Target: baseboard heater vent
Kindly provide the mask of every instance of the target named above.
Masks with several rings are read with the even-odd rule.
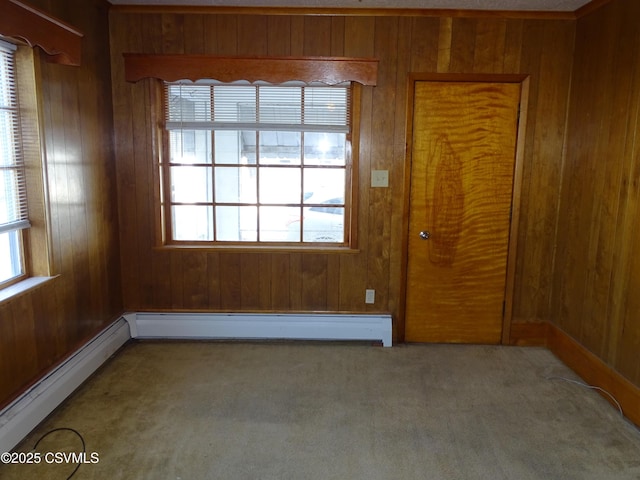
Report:
[[[219,313],[161,313],[139,312],[123,315],[129,323],[132,337],[145,339],[272,339],[325,340],[355,340],[380,341],[386,347],[392,346],[392,315],[380,314],[267,314]]]

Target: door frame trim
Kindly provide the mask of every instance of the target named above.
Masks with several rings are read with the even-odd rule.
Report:
[[[507,257],[507,265],[504,304],[503,325],[501,343],[507,345],[510,340],[511,323],[513,315],[513,297],[514,292],[519,219],[520,219],[521,189],[527,125],[529,96],[530,76],[526,74],[478,74],[410,72],[407,78],[406,135],[404,173],[403,236],[402,242],[401,290],[397,329],[398,341],[405,341],[406,302],[407,288],[408,265],[409,221],[412,162],[413,123],[415,83],[420,81],[443,82],[496,83],[520,83],[520,102],[519,119],[517,132],[512,197],[512,209]]]

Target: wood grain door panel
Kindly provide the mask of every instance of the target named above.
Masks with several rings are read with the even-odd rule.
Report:
[[[414,342],[481,343],[493,344],[501,342],[512,198],[520,85],[516,83],[493,83],[416,81],[414,91],[411,180],[405,340]],[[428,232],[429,239],[422,239],[419,232]]]

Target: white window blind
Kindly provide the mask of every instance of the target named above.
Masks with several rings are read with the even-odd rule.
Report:
[[[29,227],[25,179],[25,172],[20,133],[20,117],[18,107],[15,74],[15,46],[0,41],[0,234]]]
[[[166,83],[168,104],[166,110],[166,129],[171,130],[178,129],[199,130],[229,130],[292,131],[348,133],[350,122],[349,96],[351,91],[349,83],[333,86],[288,86],[238,85],[236,86],[186,82]]]

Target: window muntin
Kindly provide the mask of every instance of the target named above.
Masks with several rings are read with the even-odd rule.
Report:
[[[23,239],[23,230],[30,226],[28,219],[25,172],[20,133],[20,116],[17,98],[16,81],[15,46],[0,41],[0,286],[10,284],[26,275]]]
[[[351,132],[350,112],[351,88],[349,84],[336,86],[246,85],[193,82],[165,83],[165,120],[168,160],[160,164],[168,197],[162,199],[169,243],[217,242],[235,244],[282,244],[289,245],[312,244],[345,245],[349,243],[350,146]]]

